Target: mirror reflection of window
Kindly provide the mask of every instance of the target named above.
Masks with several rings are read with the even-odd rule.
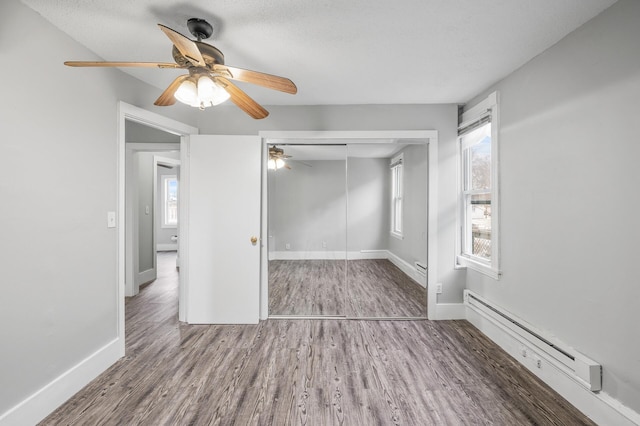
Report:
[[[402,224],[403,220],[403,158],[402,154],[393,158],[390,165],[392,182],[391,185],[391,234],[398,238],[403,238],[403,228]]]

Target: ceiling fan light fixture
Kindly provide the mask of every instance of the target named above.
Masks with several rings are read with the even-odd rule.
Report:
[[[209,76],[200,76],[196,82],[190,78],[182,82],[174,95],[177,100],[192,107],[197,107],[203,110],[207,107],[218,105],[230,98],[230,94],[224,89],[217,84]]]
[[[198,92],[196,84],[192,80],[187,79],[180,84],[174,95],[177,100],[185,104],[196,107],[199,107],[200,105],[198,98]]]
[[[273,158],[268,160],[268,169],[275,170],[279,169],[285,166],[286,164],[283,159],[278,158],[274,159]]]
[[[198,98],[208,106],[213,106],[221,104],[230,98],[230,94],[225,89],[221,87],[208,76],[201,76],[198,80],[197,88],[198,90]]]

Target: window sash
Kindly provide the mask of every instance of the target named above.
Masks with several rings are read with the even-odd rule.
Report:
[[[177,176],[173,175],[165,175],[163,178],[163,213],[162,217],[163,223],[162,222],[163,227],[177,227],[178,219],[178,207],[177,203],[178,191],[178,185]],[[175,182],[175,200],[172,201],[171,186]]]
[[[391,232],[401,237],[403,225],[402,221],[403,209],[403,171],[402,160],[398,161],[391,167],[392,183],[392,197]]]
[[[473,176],[474,168],[472,154],[473,148],[479,144],[482,139],[465,139],[470,133],[487,125],[492,126],[490,119],[475,121],[482,124],[475,126],[460,136],[460,141],[462,168],[462,181],[461,196],[462,200],[461,247],[461,255],[469,257],[476,261],[491,266],[492,258],[491,248],[492,244],[492,230],[491,217],[489,217],[488,233],[486,225],[482,230],[478,225],[474,231],[474,211],[478,206],[487,206],[490,216],[492,200],[492,183],[490,179],[485,188],[479,189],[474,189]],[[488,130],[490,135],[492,130],[490,126]],[[482,222],[476,217],[475,222]],[[488,210],[484,207],[485,215]],[[493,160],[490,154],[489,161]]]

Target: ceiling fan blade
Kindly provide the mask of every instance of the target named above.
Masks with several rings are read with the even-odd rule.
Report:
[[[118,62],[96,61],[67,61],[63,64],[72,67],[137,67],[160,68],[184,68],[179,65],[175,63],[142,62]]]
[[[188,75],[183,75],[176,78],[159,97],[154,103],[154,105],[159,106],[169,106],[175,104],[176,100],[177,99],[173,96],[182,82],[190,76]]]
[[[286,93],[295,94],[297,93],[297,87],[290,79],[282,77],[245,69],[237,68],[219,64],[214,64],[213,68],[214,72],[220,73],[222,77],[254,84],[262,86],[267,88],[281,91]]]
[[[235,104],[249,115],[255,119],[261,119],[268,116],[269,112],[260,105],[239,88],[226,79],[221,77],[216,77],[215,80],[221,86],[230,94],[231,99]]]
[[[160,28],[168,37],[180,52],[186,58],[195,65],[204,67],[206,65],[201,53],[196,45],[193,41],[181,34],[161,24],[157,24]]]

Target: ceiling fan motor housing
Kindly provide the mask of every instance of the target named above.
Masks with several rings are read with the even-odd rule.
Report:
[[[203,42],[194,41],[198,48],[206,64],[210,67],[214,64],[219,64],[224,65],[224,54],[218,49],[213,46]],[[181,66],[189,69],[192,65],[191,61],[184,56],[182,54],[175,46],[173,46],[172,55],[176,63]]]
[[[209,38],[213,32],[213,26],[203,19],[197,18],[190,18],[187,22],[187,26],[191,34],[198,39],[198,41]]]

